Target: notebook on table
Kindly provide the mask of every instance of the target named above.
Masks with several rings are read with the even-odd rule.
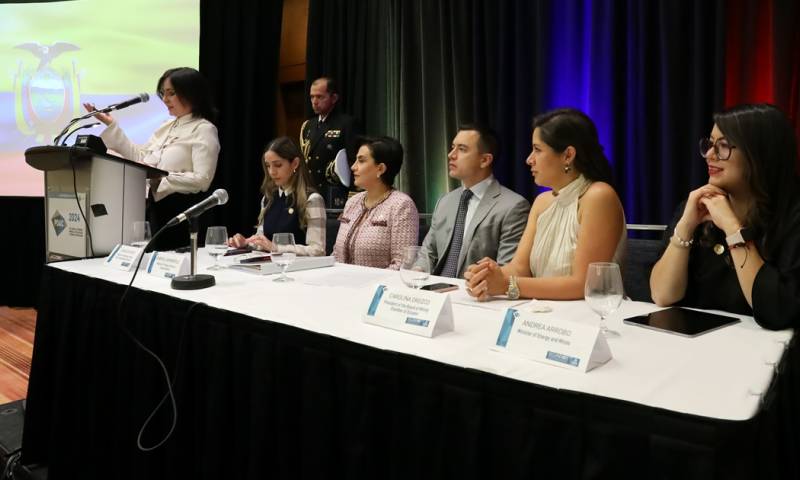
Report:
[[[292,264],[287,268],[286,273],[319,268],[330,267],[335,264],[335,260],[333,256],[322,256],[318,257],[296,257]],[[269,257],[263,257],[266,259],[262,262],[250,263],[234,263],[230,265],[230,268],[263,275],[281,273],[281,267],[269,260]]]

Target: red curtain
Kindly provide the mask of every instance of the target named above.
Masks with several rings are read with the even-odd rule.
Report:
[[[800,22],[800,7],[795,0],[730,0],[727,4],[726,22],[727,26],[725,44],[726,51],[725,106],[729,107],[741,103],[767,102],[777,105],[788,114],[800,138],[800,31],[797,27]]]

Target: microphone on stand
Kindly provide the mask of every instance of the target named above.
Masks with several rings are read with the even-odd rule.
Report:
[[[145,93],[140,93],[137,97],[115,104],[109,106],[91,113],[95,113],[97,112],[104,113],[108,113],[116,110],[120,110],[139,103],[144,103],[149,101],[149,94]]]
[[[217,189],[211,196],[189,208],[169,221],[161,230],[168,228],[188,220],[190,237],[190,275],[181,275],[173,277],[171,281],[171,288],[181,290],[191,290],[207,288],[215,285],[215,279],[213,275],[196,273],[197,265],[197,251],[199,223],[198,217],[208,210],[216,206],[227,203],[228,199],[228,193],[223,189]]]
[[[165,226],[170,227],[176,225],[184,221],[192,219],[201,215],[206,211],[218,205],[222,205],[227,203],[229,197],[227,191],[223,189],[216,189],[211,196],[189,208],[182,213],[172,218]]]
[[[150,96],[146,93],[140,93],[137,97],[115,104],[109,106],[99,110],[96,109],[81,116],[72,119],[62,131],[54,138],[54,145],[59,145],[62,138],[74,124],[82,120],[92,117],[98,113],[107,113],[129,107],[129,106],[149,101]]]

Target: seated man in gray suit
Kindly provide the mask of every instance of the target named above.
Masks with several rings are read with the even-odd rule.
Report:
[[[452,277],[462,277],[464,268],[485,257],[493,258],[501,265],[510,261],[513,257],[526,224],[530,205],[522,196],[500,185],[492,174],[492,165],[497,149],[497,136],[488,128],[478,125],[462,125],[455,137],[448,155],[448,170],[450,177],[461,180],[462,186],[448,193],[438,201],[433,214],[431,227],[424,240],[420,252],[419,267],[424,254],[428,256],[431,274]]]

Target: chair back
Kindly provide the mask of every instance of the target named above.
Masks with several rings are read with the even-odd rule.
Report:
[[[629,298],[636,301],[652,302],[649,280],[653,266],[659,259],[663,250],[663,244],[661,240],[633,238],[628,238],[623,279],[625,291]]]

